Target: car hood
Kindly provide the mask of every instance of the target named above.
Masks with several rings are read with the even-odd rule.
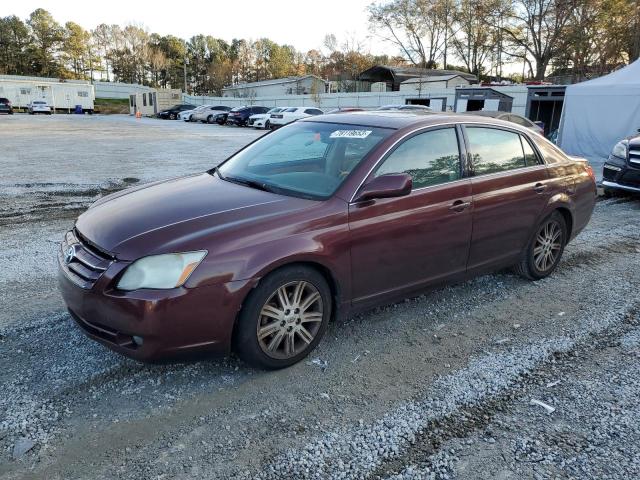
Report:
[[[136,187],[118,192],[99,200],[78,218],[76,227],[80,234],[96,246],[123,260],[132,260],[147,255],[206,248],[211,236],[218,232],[247,223],[298,210],[316,202],[308,200],[274,194],[225,181],[216,176],[205,173]]]

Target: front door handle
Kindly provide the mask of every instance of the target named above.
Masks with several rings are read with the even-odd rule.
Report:
[[[547,186],[546,184],[538,183],[534,186],[534,191],[536,191],[538,193],[542,193],[547,190]]]
[[[449,208],[449,209],[457,212],[461,212],[470,206],[470,202],[466,202],[462,200],[456,200]]]

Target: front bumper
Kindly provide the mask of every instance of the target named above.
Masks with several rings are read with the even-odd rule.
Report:
[[[242,118],[243,117],[227,117],[227,123],[229,124],[242,125],[246,124],[247,120]]]
[[[604,164],[603,171],[603,176],[602,187],[616,189],[632,192],[640,193],[640,164],[633,164],[622,159],[611,155]]]
[[[116,290],[112,286],[125,266],[114,261],[90,289],[83,288],[71,280],[63,265],[64,259],[59,259],[58,279],[59,289],[72,317],[86,335],[115,351],[140,361],[154,361],[202,351],[223,354],[229,354],[234,323],[242,302],[252,285],[251,281],[238,281],[192,288],[183,287],[169,290],[144,289],[128,292]]]

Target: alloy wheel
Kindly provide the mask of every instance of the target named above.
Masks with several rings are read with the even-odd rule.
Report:
[[[295,281],[280,286],[267,300],[260,311],[257,326],[257,335],[259,346],[267,356],[277,359],[286,359],[294,357],[307,348],[313,341],[320,329],[323,318],[323,303],[319,290],[312,284],[306,281]]]
[[[552,220],[543,225],[537,234],[533,252],[535,265],[539,271],[544,272],[548,270],[554,266],[562,249],[562,229],[556,221]]]

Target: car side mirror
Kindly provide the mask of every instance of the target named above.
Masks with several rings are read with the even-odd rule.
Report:
[[[387,174],[376,177],[371,180],[362,187],[354,200],[357,202],[385,198],[391,198],[405,196],[411,193],[412,187],[412,177],[406,173],[396,173],[392,174]]]

